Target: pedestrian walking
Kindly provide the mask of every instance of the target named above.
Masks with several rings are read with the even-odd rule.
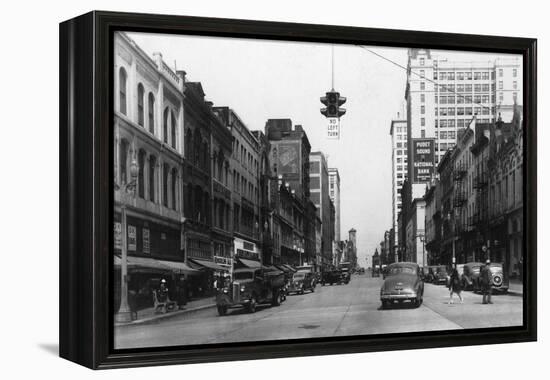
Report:
[[[455,264],[452,270],[452,272],[450,277],[449,284],[450,296],[448,304],[452,304],[453,302],[453,294],[456,293],[460,300],[461,305],[463,302],[463,298],[461,294],[462,292],[462,282],[459,274]]]
[[[483,295],[482,304],[492,304],[491,298],[492,288],[491,273],[490,266],[491,262],[488,258],[485,265],[481,269],[480,274],[481,290]]]

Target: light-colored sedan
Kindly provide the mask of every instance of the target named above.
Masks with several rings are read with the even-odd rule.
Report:
[[[380,291],[380,297],[383,309],[395,302],[401,303],[405,301],[409,301],[416,307],[420,306],[423,300],[424,284],[421,278],[420,269],[417,263],[407,262],[394,263],[389,265],[386,272],[386,277]]]

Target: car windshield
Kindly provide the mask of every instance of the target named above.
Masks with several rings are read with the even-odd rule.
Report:
[[[234,276],[233,274],[235,280],[241,280],[252,279],[253,277],[253,272],[244,271],[242,272],[234,272]]]
[[[305,273],[295,273],[293,277],[295,281],[296,280],[300,280],[304,279],[305,275]]]
[[[415,268],[414,267],[406,266],[395,266],[390,268],[390,272],[389,272],[391,275],[404,273],[409,274],[415,274],[417,273]]]

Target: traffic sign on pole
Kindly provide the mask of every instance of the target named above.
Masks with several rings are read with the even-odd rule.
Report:
[[[327,138],[330,139],[339,139],[340,137],[340,122],[339,118],[333,117],[329,118],[326,119],[328,120],[327,127]]]

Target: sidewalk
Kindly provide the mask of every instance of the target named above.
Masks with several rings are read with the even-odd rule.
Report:
[[[510,292],[518,294],[523,294],[523,282],[517,279],[511,279],[509,282],[509,292]]]
[[[216,306],[215,301],[215,296],[196,299],[188,302],[183,309],[173,311],[164,313],[155,313],[154,307],[144,309],[137,311],[137,319],[130,322],[122,323],[115,323],[115,326],[137,325],[141,324],[150,323],[184,314],[198,311]]]

